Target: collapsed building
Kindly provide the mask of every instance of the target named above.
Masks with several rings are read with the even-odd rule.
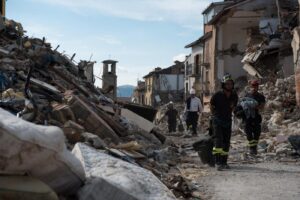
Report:
[[[300,40],[300,30],[298,25],[293,31],[293,35],[294,35],[292,43],[294,58],[295,69],[295,73],[296,91],[296,96],[297,104],[300,108],[300,67],[299,58]],[[299,3],[300,5],[300,0]],[[300,19],[299,20],[300,22]]]
[[[133,102],[138,104],[145,105],[145,82],[143,81],[138,81],[137,86],[134,90],[134,94],[133,95],[134,97]]]
[[[203,96],[209,98],[219,87],[219,83],[223,75],[227,73],[232,75],[237,82],[246,80],[248,75],[262,79],[269,78],[285,78],[294,74],[293,54],[291,44],[293,38],[292,31],[298,24],[298,18],[299,6],[297,0],[266,0],[262,1],[258,0],[238,0],[232,1],[215,2],[211,4],[203,11],[204,21],[204,35],[186,47],[193,47],[197,44],[203,46],[203,53],[199,78],[200,88],[203,88]]]
[[[0,195],[5,196],[9,195],[10,199],[19,199],[21,193],[23,199],[31,199],[37,196],[47,199],[56,199],[60,198],[77,199],[176,199],[173,193],[176,188],[176,197],[183,196],[185,191],[179,188],[183,178],[176,180],[172,179],[175,170],[177,177],[182,177],[172,161],[168,164],[166,159],[160,159],[161,154],[169,152],[160,150],[165,147],[166,137],[154,129],[153,121],[157,111],[152,108],[114,100],[116,80],[115,67],[116,61],[108,60],[103,62],[105,70],[103,77],[105,87],[101,89],[94,86],[93,67],[94,62],[88,61],[81,61],[78,65],[74,61],[74,55],[70,57],[58,51],[58,47],[54,48],[44,39],[26,37],[22,24],[6,19],[0,21],[0,111],[0,161],[1,173]],[[175,147],[175,156],[179,158],[178,152]],[[20,184],[26,182],[26,189]],[[166,84],[164,89],[168,92]],[[172,168],[172,174],[168,173]]]
[[[143,77],[145,80],[145,86],[144,99],[145,105],[156,107],[167,103],[171,101],[179,102],[183,100],[184,92],[184,63],[175,60],[175,64],[167,68],[163,69],[159,67],[155,68],[154,70]]]

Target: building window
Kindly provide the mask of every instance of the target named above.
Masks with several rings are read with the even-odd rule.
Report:
[[[210,71],[206,70],[206,82],[210,81],[209,80],[209,72]]]
[[[189,90],[189,86],[187,82],[186,84],[186,94],[188,94]]]
[[[198,75],[199,75],[199,71],[200,61],[200,56],[198,53],[195,57],[195,74]]]
[[[186,61],[185,72],[185,76],[189,75],[188,74],[189,63],[187,62]]]

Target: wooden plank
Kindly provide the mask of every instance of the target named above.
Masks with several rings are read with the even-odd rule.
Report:
[[[134,159],[142,159],[146,158],[144,155],[135,151],[122,150],[118,150],[130,157]]]
[[[128,134],[125,127],[121,126],[120,123],[116,122],[113,118],[113,117],[107,114],[103,111],[97,106],[97,112],[102,119],[109,125],[110,125],[110,126],[117,134],[118,135],[122,137],[124,137],[128,135]]]
[[[52,67],[54,68],[50,68],[55,72],[55,74],[63,79],[72,85],[82,93],[86,96],[88,97],[91,96],[90,92],[87,91],[86,88],[85,88],[82,86],[77,84],[75,80],[72,79],[65,74],[61,71],[60,70],[60,69],[56,67]]]
[[[87,131],[89,131],[97,135],[102,139],[109,138],[115,143],[119,143],[120,139],[113,129],[93,110],[90,106],[77,96],[73,95],[71,101],[73,101],[71,105],[70,106],[72,109],[78,120],[80,118],[85,122],[83,125]],[[89,114],[87,118],[81,118],[82,116],[82,112],[76,112],[76,110],[83,110]]]

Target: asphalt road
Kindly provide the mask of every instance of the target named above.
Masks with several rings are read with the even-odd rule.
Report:
[[[199,181],[206,191],[210,199],[215,200],[300,200],[300,165],[294,164],[289,165],[281,163],[274,162],[272,163],[248,164],[238,165],[233,165],[231,170],[218,172],[212,169],[208,176],[202,177]]]

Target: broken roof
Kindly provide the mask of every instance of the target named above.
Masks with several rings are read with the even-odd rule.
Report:
[[[212,35],[212,31],[211,31],[209,32],[208,32],[204,35],[195,41],[185,46],[185,48],[189,48],[200,44],[202,46],[206,39],[210,38]]]
[[[207,23],[210,25],[212,25],[216,23],[225,15],[230,12],[230,10],[239,6],[241,6],[245,4],[256,0],[239,0],[237,1],[236,1],[232,3],[227,6],[221,11],[216,15]]]
[[[177,61],[177,63],[167,68],[161,69],[155,68],[157,69],[149,73],[143,77],[144,79],[149,77],[155,74],[172,74],[172,69],[178,67],[183,67],[184,69],[184,62],[181,62]]]
[[[113,63],[117,63],[118,61],[113,60],[109,59],[107,60],[105,60],[101,63],[105,63],[109,64]]]
[[[226,1],[222,2],[214,2],[209,5],[202,13],[203,14],[205,14],[209,12],[210,10],[211,12],[211,9],[217,6],[231,4],[235,2],[233,1]]]

